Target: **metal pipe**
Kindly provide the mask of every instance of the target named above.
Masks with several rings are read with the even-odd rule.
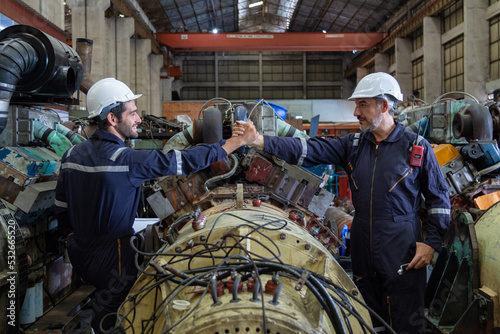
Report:
[[[19,39],[12,39],[10,38],[0,42],[0,133],[4,131],[8,118],[10,101],[13,93],[16,91],[17,85],[23,76],[33,71],[38,63],[38,56],[35,50],[31,45],[24,41]]]
[[[493,122],[491,114],[489,112],[488,108],[477,103],[467,106],[464,112],[455,114],[452,124],[453,128],[453,134],[455,138],[465,137],[469,142],[472,140],[492,140],[493,136]]]
[[[272,301],[270,303],[274,305],[278,306],[281,304],[278,302],[279,296],[280,295],[283,285],[283,283],[281,282],[279,282],[274,294],[273,297]]]
[[[234,283],[232,291],[232,300],[229,302],[238,302],[242,300],[238,298],[238,290],[241,279],[239,276],[234,279]]]
[[[77,38],[76,43],[76,51],[79,55],[82,61],[83,69],[83,79],[79,89],[86,94],[90,88],[95,82],[91,75],[91,65],[92,59],[93,41],[89,39]]]
[[[261,300],[259,298],[260,285],[260,281],[256,279],[255,282],[252,294],[252,299],[250,299],[250,301],[255,302],[260,302]]]

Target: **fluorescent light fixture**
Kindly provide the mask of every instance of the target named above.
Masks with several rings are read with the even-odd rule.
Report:
[[[258,6],[263,5],[263,1],[259,1],[251,4],[249,4],[249,8],[257,7]]]
[[[119,14],[120,19],[121,18],[124,18],[126,16],[122,14]]]
[[[217,34],[218,33],[218,29],[217,28],[213,28],[212,33]]]
[[[327,33],[327,31],[326,30],[322,30],[323,33]]]

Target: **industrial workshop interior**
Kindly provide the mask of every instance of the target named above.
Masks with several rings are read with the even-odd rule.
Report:
[[[0,0],[0,281],[0,333],[165,333],[192,334],[261,333],[265,334],[400,333],[500,334],[500,35],[500,0]]]

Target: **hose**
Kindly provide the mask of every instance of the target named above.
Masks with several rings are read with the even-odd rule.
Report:
[[[9,106],[12,95],[16,90],[18,82],[20,81],[22,77],[34,70],[38,62],[38,55],[34,48],[28,43],[22,40],[10,38],[0,42],[0,134],[4,130],[7,123],[9,111]]]
[[[235,172],[239,164],[237,158],[233,153],[229,156],[231,157],[233,161],[233,165],[232,169],[228,172],[224,174],[213,177],[209,179],[204,183],[204,188],[206,194],[210,191],[208,187],[209,184],[218,181],[231,177]]]

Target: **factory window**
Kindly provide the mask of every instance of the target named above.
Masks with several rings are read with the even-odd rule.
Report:
[[[275,59],[277,60],[264,60],[262,67],[263,82],[282,82],[286,81],[291,82],[296,81],[294,82],[303,81],[303,63],[302,59],[292,60]]]
[[[411,33],[412,45],[412,51],[415,51],[419,49],[423,46],[423,26],[420,27]]]
[[[227,86],[229,87],[219,87],[219,96],[220,96],[233,101],[238,100],[254,100],[259,99],[259,87],[233,87]]]
[[[456,91],[464,91],[464,67],[463,44],[464,39],[462,35],[449,42],[444,45],[444,86],[445,92]]]
[[[308,87],[307,90],[307,99],[342,99],[342,87],[340,86],[323,86],[321,87]]]
[[[490,41],[490,76],[491,80],[495,80],[500,78],[500,15],[499,15],[490,20],[490,31],[489,35]]]
[[[423,89],[424,85],[423,81],[424,77],[423,64],[423,57],[420,57],[412,62],[412,75],[413,91],[413,95],[418,98],[423,99]]]
[[[181,100],[200,100],[205,101],[211,99],[215,97],[215,88],[211,87],[183,87],[181,90]]]
[[[203,82],[215,82],[215,65],[213,60],[203,60],[200,59],[196,60],[184,60],[182,69],[183,71],[183,81],[186,82],[198,83]]]
[[[271,86],[269,87],[264,87],[263,92],[263,98],[267,100],[280,99],[303,99],[303,86],[297,87],[281,87]]]
[[[219,60],[218,67],[219,79],[219,83],[230,82],[259,82],[259,64],[258,60],[249,61],[239,60]]]
[[[464,21],[463,8],[463,0],[460,0],[455,2],[443,10],[442,15],[442,20],[443,24],[442,31],[444,33],[459,25]]]
[[[342,80],[343,71],[342,70],[342,59],[317,59],[315,58],[309,59],[309,56],[307,59],[306,71],[307,75],[307,82],[318,81],[338,81]]]

